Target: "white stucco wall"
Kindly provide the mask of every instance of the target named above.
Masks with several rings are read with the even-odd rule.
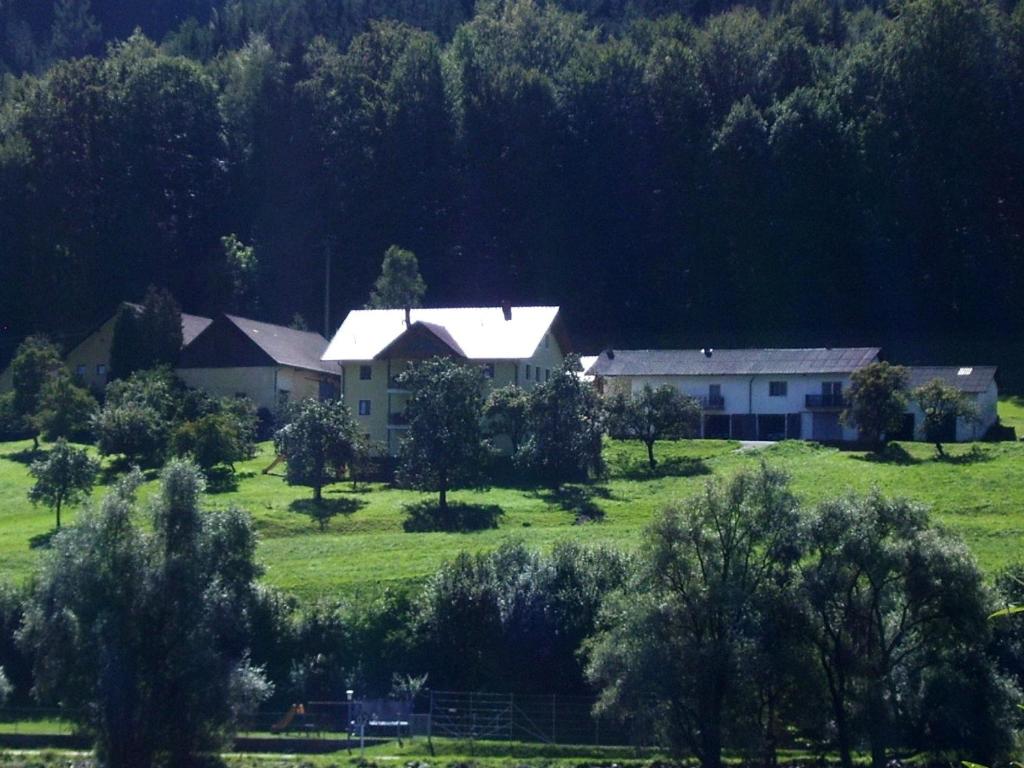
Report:
[[[806,375],[702,376],[655,376],[611,377],[606,380],[605,393],[620,391],[640,392],[646,384],[654,388],[667,384],[688,395],[700,398],[708,397],[711,385],[718,384],[724,401],[724,409],[707,413],[780,415],[801,414],[801,437],[812,440],[814,412],[836,413],[841,409],[808,409],[805,396],[822,394],[822,382],[841,382],[843,393],[849,389],[849,375]],[[786,381],[786,397],[774,397],[770,395],[770,383],[774,381]],[[842,439],[848,441],[857,440],[857,431],[848,427],[841,427]]]
[[[319,387],[321,375],[315,372],[280,366],[260,367],[192,368],[179,368],[175,372],[187,386],[201,390],[214,397],[229,397],[241,395],[249,397],[259,407],[273,411],[278,407],[280,394],[286,392],[289,401],[319,397]]]

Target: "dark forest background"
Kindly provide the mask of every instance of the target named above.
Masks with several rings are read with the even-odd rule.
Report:
[[[903,360],[1008,363],[1024,330],[1024,6],[976,0],[783,0],[735,4],[718,0],[417,0],[0,0],[0,364],[26,332],[44,330],[68,344],[152,284],[169,287],[187,311],[210,314],[227,308],[286,324],[297,312],[322,330],[325,261],[332,262],[331,327],[366,300],[385,248],[394,243],[417,252],[428,287],[427,304],[558,303],[579,349],[617,346],[878,343]]]

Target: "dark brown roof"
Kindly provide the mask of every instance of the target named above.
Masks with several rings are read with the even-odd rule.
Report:
[[[328,344],[327,340],[318,333],[292,329],[287,327],[226,314],[225,318],[232,323],[275,362],[280,365],[316,371],[338,374],[339,370],[336,364],[324,362],[320,359]]]
[[[996,366],[908,366],[910,388],[915,388],[936,379],[940,380],[966,393],[981,393],[986,391],[994,379],[997,370]]]
[[[825,374],[850,373],[877,359],[880,350],[876,347],[860,348],[752,349],[714,349],[709,356],[702,350],[612,350],[602,353],[587,372],[599,376],[688,375]]]

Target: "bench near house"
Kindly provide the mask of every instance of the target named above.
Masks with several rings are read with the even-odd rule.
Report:
[[[548,379],[561,365],[570,345],[556,306],[504,306],[500,307],[360,310],[350,312],[321,358],[341,374],[341,394],[367,438],[383,453],[396,456],[407,423],[404,414],[409,393],[395,380],[411,363],[440,355],[480,365],[493,388],[515,383],[526,390]]]

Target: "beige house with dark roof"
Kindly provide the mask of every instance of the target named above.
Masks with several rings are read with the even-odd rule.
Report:
[[[97,394],[102,393],[109,380],[111,351],[117,317],[123,307],[138,312],[142,310],[141,305],[129,302],[123,302],[111,317],[90,333],[66,355],[65,361],[72,374],[85,386]],[[213,321],[209,318],[181,312],[183,348],[199,335]],[[8,391],[12,385],[11,369],[9,365],[0,375],[0,392]]]
[[[212,321],[181,353],[176,373],[186,385],[217,397],[244,396],[249,398],[259,407],[272,411],[288,401],[315,398],[325,399],[338,396],[338,367],[320,361],[328,342],[320,334],[225,314]]]
[[[515,384],[527,390],[548,379],[561,365],[570,345],[557,306],[498,307],[366,310],[350,311],[322,357],[341,374],[341,393],[365,435],[385,453],[396,456],[406,427],[404,413],[409,394],[395,379],[412,362],[438,356],[447,356],[481,366],[492,387]]]

